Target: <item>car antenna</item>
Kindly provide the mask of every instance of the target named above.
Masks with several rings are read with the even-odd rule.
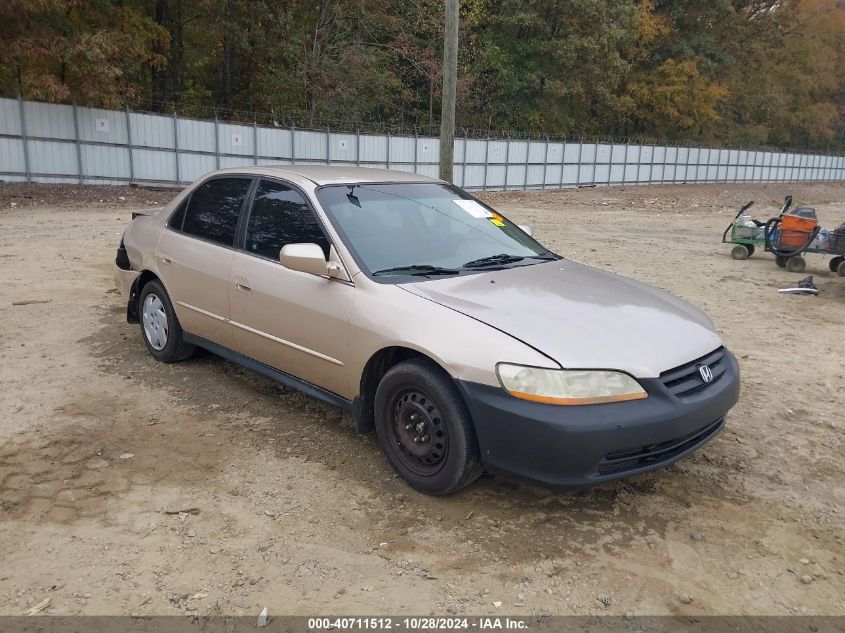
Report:
[[[350,203],[360,208],[361,208],[361,203],[357,196],[353,194],[355,186],[351,184],[349,187],[350,191],[346,194],[348,199]]]

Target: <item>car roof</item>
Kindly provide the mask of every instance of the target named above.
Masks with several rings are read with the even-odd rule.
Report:
[[[365,167],[324,165],[293,165],[262,165],[218,170],[213,174],[222,174],[231,173],[264,175],[269,177],[290,178],[295,177],[304,178],[313,182],[318,185],[365,183],[443,182],[435,178],[397,170],[391,170]]]

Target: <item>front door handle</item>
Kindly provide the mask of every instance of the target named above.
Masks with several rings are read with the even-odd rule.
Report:
[[[235,277],[234,282],[235,287],[239,290],[246,293],[251,293],[252,289],[249,280],[243,277]]]
[[[168,255],[162,254],[159,257],[162,263],[168,265],[172,264],[172,260]]]

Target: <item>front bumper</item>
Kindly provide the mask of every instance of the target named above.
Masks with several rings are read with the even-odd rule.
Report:
[[[501,388],[464,381],[458,381],[473,420],[483,460],[488,470],[556,487],[579,488],[650,471],[671,464],[702,446],[721,430],[727,413],[739,398],[739,368],[736,359],[725,351],[725,372],[712,385],[688,397],[678,398],[657,378],[639,381],[650,395],[646,399],[626,402],[584,406],[561,406],[536,403],[512,397]]]

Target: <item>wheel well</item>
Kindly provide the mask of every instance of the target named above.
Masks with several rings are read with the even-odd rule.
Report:
[[[353,401],[353,419],[357,430],[362,433],[372,431],[375,425],[374,412],[374,402],[376,390],[382,378],[391,368],[399,363],[412,358],[423,358],[429,360],[439,366],[439,364],[428,356],[417,350],[400,346],[393,346],[378,350],[367,362],[362,373],[359,389],[359,394]]]
[[[130,290],[127,306],[127,322],[132,323],[138,323],[138,300],[144,286],[150,281],[159,279],[155,274],[148,270],[144,270],[137,278],[133,284]]]

